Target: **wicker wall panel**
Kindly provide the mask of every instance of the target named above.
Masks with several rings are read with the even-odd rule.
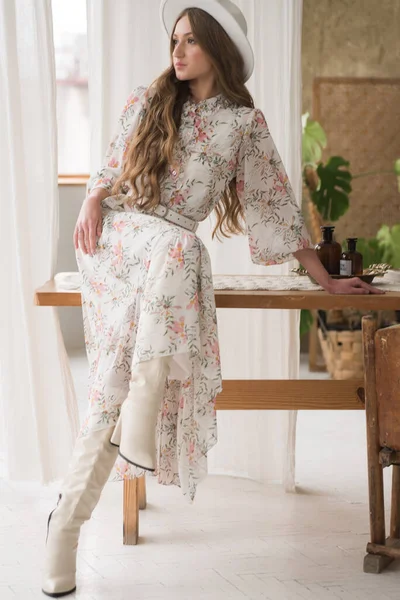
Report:
[[[328,78],[316,78],[314,82],[313,97],[313,118],[321,123],[327,134],[328,146],[324,152],[323,161],[333,155],[339,155],[350,161],[350,169],[353,175],[366,171],[390,170],[395,159],[400,157],[400,79]],[[400,194],[397,189],[397,181],[394,174],[380,174],[354,180],[352,184],[353,190],[350,197],[350,209],[336,225],[336,237],[339,242],[349,236],[362,237],[373,237],[382,223],[390,225],[400,222]]]

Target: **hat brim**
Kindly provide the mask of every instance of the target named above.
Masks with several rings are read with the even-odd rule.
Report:
[[[223,28],[235,44],[243,57],[244,63],[245,83],[251,77],[254,67],[254,57],[252,48],[245,34],[235,19],[220,3],[215,0],[202,0],[198,1],[184,0],[162,0],[160,7],[160,16],[162,24],[168,36],[171,37],[177,18],[185,9],[192,8],[198,8],[203,10],[210,14]]]

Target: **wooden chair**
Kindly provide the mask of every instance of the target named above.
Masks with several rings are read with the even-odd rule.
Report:
[[[367,448],[369,495],[369,504],[371,540],[367,545],[367,554],[364,559],[364,573],[379,573],[396,558],[400,558],[400,325],[378,329],[377,322],[371,314],[362,318],[363,346],[364,350],[366,423],[367,427]],[[390,530],[389,536],[386,537],[385,524],[383,469],[392,465],[392,484]]]

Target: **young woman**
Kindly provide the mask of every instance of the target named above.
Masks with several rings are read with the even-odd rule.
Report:
[[[380,293],[358,279],[333,281],[317,259],[291,187],[262,112],[256,108],[245,84],[253,71],[253,56],[243,15],[231,0],[162,0],[161,19],[171,39],[171,65],[149,88],[139,87],[128,98],[102,168],[91,178],[74,234],[78,266],[81,272],[84,327],[90,368],[89,411],[77,440],[68,474],[64,480],[57,505],[48,520],[43,592],[50,596],[63,596],[75,590],[76,551],[81,523],[90,518],[115,462],[119,479],[141,475],[146,470],[155,472],[161,484],[177,484],[191,501],[206,470],[206,454],[216,441],[215,397],[222,390],[215,303],[209,254],[196,233],[197,224],[215,211],[217,222],[214,233],[226,236],[247,231],[252,262],[270,266],[296,257],[325,289],[332,293]]]

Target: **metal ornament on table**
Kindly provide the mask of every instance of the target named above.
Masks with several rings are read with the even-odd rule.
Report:
[[[382,277],[392,268],[390,264],[384,263],[377,264],[371,264],[368,268],[364,269],[362,275],[330,275],[334,279],[348,279],[356,277],[367,283],[371,283],[375,277]],[[318,284],[315,280],[307,271],[304,267],[297,267],[290,270],[300,276],[308,276],[313,283]]]

